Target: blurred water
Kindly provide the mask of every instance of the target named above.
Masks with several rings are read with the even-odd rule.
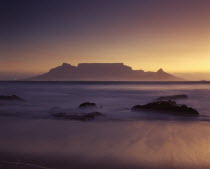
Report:
[[[87,101],[96,103],[102,109],[98,110],[106,115],[106,119],[131,120],[142,120],[142,114],[138,113],[134,113],[130,111],[131,107],[138,104],[144,104],[152,101],[160,96],[179,94],[187,94],[190,99],[177,101],[179,102],[177,103],[186,104],[196,109],[201,113],[201,117],[195,120],[209,120],[210,112],[209,99],[210,101],[210,83],[204,82],[184,82],[129,82],[75,82],[0,82],[0,94],[9,95],[15,94],[24,99],[26,101],[22,103],[0,103],[0,115],[29,117],[50,118],[49,110],[53,107],[59,107],[68,111],[76,112],[79,104]],[[146,117],[151,119],[151,116]]]
[[[24,82],[0,82],[0,94],[15,94],[26,100],[25,102],[11,103],[1,103],[0,108],[0,159],[6,161],[16,161],[58,169],[84,169],[91,168],[102,169],[113,168],[131,169],[148,168],[163,169],[167,168],[206,169],[210,168],[210,125],[209,121],[210,111],[209,101],[210,91],[210,83],[168,82],[159,83],[151,82],[123,82],[87,82],[36,82],[32,83]],[[177,101],[196,108],[200,113],[202,117],[196,118],[158,117],[144,116],[140,113],[134,113],[129,110],[133,105],[147,103],[162,95],[187,94],[190,99]],[[55,106],[59,106],[63,109],[71,111],[76,111],[79,104],[86,101],[95,102],[102,107],[99,111],[107,115],[101,119],[85,122],[76,121],[56,120],[51,119],[49,109]]]

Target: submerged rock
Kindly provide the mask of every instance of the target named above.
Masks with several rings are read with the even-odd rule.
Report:
[[[98,112],[90,112],[92,113],[77,114],[72,115],[68,115],[67,114],[66,119],[74,120],[78,120],[83,121],[92,120],[99,116],[102,116],[102,113]]]
[[[67,116],[67,114],[63,112],[56,112],[58,113],[53,113],[52,116],[56,118],[63,118]]]
[[[171,100],[184,99],[188,99],[188,96],[184,94],[180,94],[182,95],[178,95],[164,96],[160,97],[155,100],[163,100],[161,101],[166,100]]]
[[[94,103],[86,102],[81,104],[80,103],[79,108],[97,108],[96,104]]]
[[[78,120],[83,121],[92,120],[99,116],[103,116],[103,114],[99,112],[97,112],[93,110],[90,112],[73,112],[77,110],[73,110],[63,109],[59,107],[54,107],[50,109],[49,112],[51,115],[53,117],[57,119],[70,120]]]
[[[99,116],[102,116],[103,114],[99,112],[84,113],[80,113],[78,115],[77,113],[73,114],[69,114],[61,112],[56,112],[58,113],[53,113],[52,116],[59,119],[68,120],[74,120],[85,121],[92,120]]]
[[[158,101],[151,103],[150,103],[143,105],[137,105],[131,108],[133,109],[130,110],[135,111],[147,111],[163,113],[171,115],[182,116],[199,116],[199,112],[196,110],[190,107],[188,107],[185,105],[179,105],[174,101],[168,100],[170,101]]]
[[[52,116],[56,118],[63,118],[68,115],[66,114],[68,113],[65,113],[66,110],[59,107],[52,107],[49,111],[49,112],[51,115]]]
[[[11,101],[24,101],[24,100],[16,95],[10,95],[8,96],[4,95],[0,95],[0,100]]]

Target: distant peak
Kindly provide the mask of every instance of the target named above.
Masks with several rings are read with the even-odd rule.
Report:
[[[162,68],[161,68],[156,72],[159,73],[163,73],[164,72]]]
[[[71,66],[71,65],[67,63],[63,63],[62,66],[63,67],[67,66]]]

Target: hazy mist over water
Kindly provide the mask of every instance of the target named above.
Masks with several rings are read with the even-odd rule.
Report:
[[[7,95],[16,94],[25,100],[25,102],[9,103],[0,103],[0,121],[1,125],[0,130],[1,134],[0,139],[0,155],[2,160],[19,161],[38,164],[44,166],[57,169],[86,168],[129,168],[204,168],[210,168],[210,125],[209,121],[210,111],[209,103],[210,95],[210,83],[192,82],[0,82],[0,91],[1,95]],[[160,96],[171,95],[176,94],[187,94],[190,98],[186,100],[179,100],[178,103],[193,107],[199,111],[201,116],[197,118],[186,118],[158,115],[152,115],[148,113],[139,113],[131,112],[130,108],[135,105],[148,103]],[[87,101],[94,102],[99,106],[98,110],[106,116],[94,120],[86,122],[62,120],[56,120],[51,117],[49,111],[52,107],[60,107],[61,110],[71,112],[77,112],[78,105]]]
[[[210,97],[209,91],[210,89],[210,83],[206,82],[0,82],[0,93],[3,95],[10,95],[14,94],[17,95],[25,100],[25,102],[13,103],[1,103],[0,111],[4,113],[25,117],[50,118],[49,110],[53,107],[58,107],[65,110],[75,112],[80,104],[87,101],[96,103],[100,108],[98,111],[108,115],[103,119],[117,119],[126,120],[131,118],[137,120],[139,115],[141,121],[141,113],[134,113],[130,111],[131,107],[138,104],[145,104],[154,100],[158,97],[167,95],[184,94],[188,95],[190,99],[184,100],[178,100],[178,103],[186,104],[195,108],[202,113],[200,119],[208,119],[210,108],[208,105],[208,101]],[[150,114],[147,118],[151,118]]]

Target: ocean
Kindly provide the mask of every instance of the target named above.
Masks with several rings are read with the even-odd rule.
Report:
[[[0,168],[14,168],[13,164],[6,164],[3,162],[16,162],[32,164],[54,169],[85,169],[90,168],[94,169],[121,168],[129,169],[140,168],[153,168],[157,169],[172,168],[210,168],[210,82],[111,82],[6,82],[0,82],[0,95],[10,95],[14,94],[24,99],[24,102],[0,102],[0,130],[1,134],[0,139]],[[168,116],[161,114],[151,114],[148,112],[131,112],[131,108],[136,105],[149,103],[161,96],[176,95],[179,94],[184,94],[188,95],[188,99],[177,100],[177,104],[185,104],[198,110],[201,116],[197,117],[184,117]],[[95,102],[99,108],[97,110],[105,115],[90,121],[77,121],[56,119],[51,116],[51,110],[55,107],[62,111],[70,113],[76,113],[81,111],[77,107],[84,102]],[[31,166],[26,168],[34,168]],[[23,164],[22,168],[25,169]]]

